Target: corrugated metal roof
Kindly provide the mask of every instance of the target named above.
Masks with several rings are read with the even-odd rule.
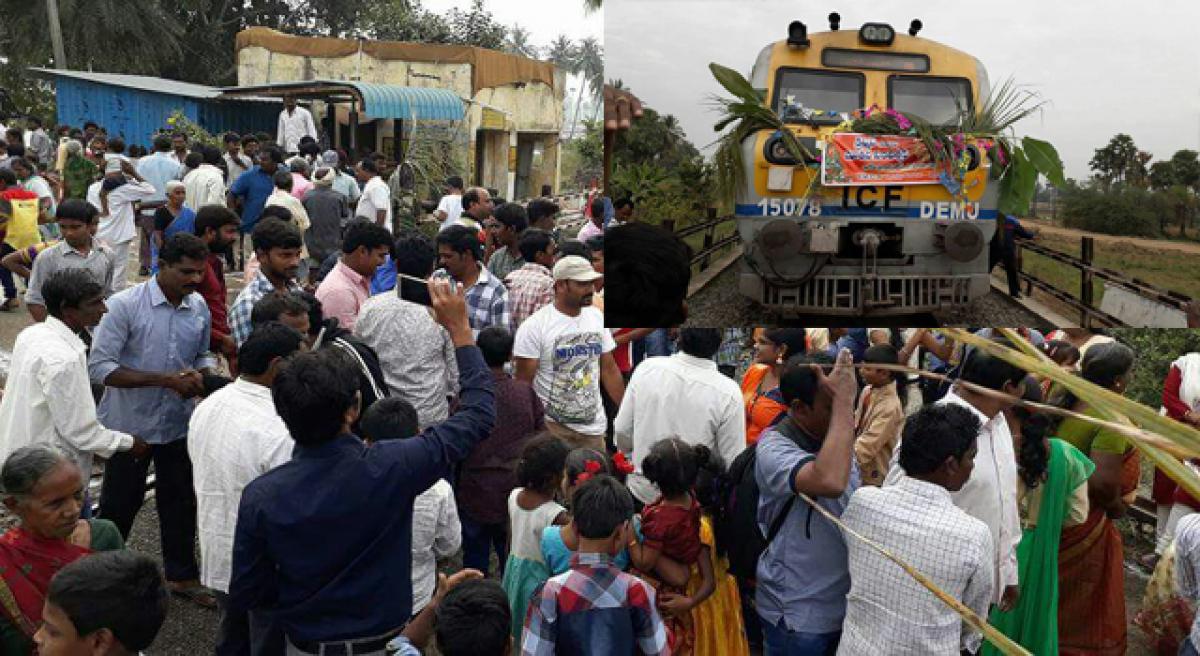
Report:
[[[56,77],[69,77],[86,81],[147,91],[203,99],[214,99],[222,92],[219,88],[148,76],[51,69],[47,68],[30,68],[29,70]]]
[[[206,100],[216,99],[223,93],[221,88],[196,84],[150,76],[52,69],[48,68],[29,67],[29,70],[46,76],[57,77],[66,77],[84,81],[145,91]],[[278,99],[257,97],[242,97],[243,100],[270,102],[278,102]]]
[[[363,98],[363,112],[373,118],[444,120],[461,120],[464,115],[463,102],[455,93],[446,89],[421,87],[408,87],[358,82],[351,82]]]
[[[225,97],[241,97],[245,94],[283,95],[293,93],[300,97],[326,97],[332,95],[344,96],[348,94],[361,100],[361,110],[367,116],[374,119],[462,120],[464,116],[464,101],[454,92],[447,89],[424,87],[411,87],[343,80],[303,80],[224,88]]]

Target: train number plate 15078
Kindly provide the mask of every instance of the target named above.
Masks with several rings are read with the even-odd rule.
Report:
[[[784,217],[796,217],[801,216],[816,217],[821,215],[822,207],[820,200],[813,198],[779,198],[764,198],[757,203],[763,216]]]

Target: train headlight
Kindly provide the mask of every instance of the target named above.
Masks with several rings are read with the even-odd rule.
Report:
[[[794,21],[789,24],[787,44],[791,47],[806,48],[810,45],[806,32],[806,26],[800,21]]]
[[[816,139],[812,137],[797,137],[798,141],[806,153],[812,155],[813,159],[805,156],[802,160],[798,160],[793,156],[780,136],[773,136],[766,141],[763,148],[763,156],[770,164],[790,165],[807,164],[816,162],[815,156],[818,151]]]
[[[950,258],[958,262],[970,262],[981,254],[986,244],[981,228],[970,222],[954,222],[947,225],[943,237],[943,247]]]
[[[860,29],[859,34],[860,40],[867,44],[888,46],[892,44],[895,36],[895,31],[890,25],[882,23],[866,23]]]

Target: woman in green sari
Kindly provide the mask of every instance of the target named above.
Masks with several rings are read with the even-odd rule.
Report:
[[[1022,407],[1014,407],[1007,418],[1017,444],[1020,497],[1023,508],[1023,535],[1017,551],[1019,579],[1021,594],[1017,605],[1008,612],[994,610],[989,619],[991,624],[1032,653],[1042,656],[1058,654],[1058,563],[1062,526],[1079,524],[1086,520],[1088,512],[1087,481],[1095,467],[1089,458],[1073,446],[1059,439],[1048,439],[1046,435],[1052,422],[1046,415],[1032,413]],[[1036,402],[1041,402],[1041,390],[1035,379],[1025,380],[1023,399]],[[990,655],[1000,654],[989,642],[980,653]]]

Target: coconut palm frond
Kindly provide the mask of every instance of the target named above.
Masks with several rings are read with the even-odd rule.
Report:
[[[735,200],[737,192],[745,183],[745,164],[742,149],[744,140],[763,130],[774,130],[780,135],[789,153],[798,161],[815,157],[808,152],[782,120],[765,102],[764,98],[740,73],[715,63],[710,63],[709,67],[714,77],[734,98],[732,99],[714,95],[709,99],[721,114],[713,129],[719,132],[733,125],[732,129],[724,133],[714,142],[717,146],[713,158],[716,174],[717,195],[722,201],[731,202]]]
[[[1200,456],[1200,431],[1161,415],[1153,409],[1087,381],[1051,363],[1034,358],[1019,350],[1002,345],[960,329],[938,329],[948,336],[1009,362],[1031,373],[1045,376],[1083,400],[1105,420],[1122,424],[1135,425],[1166,439],[1179,447],[1176,453]],[[1163,450],[1152,440],[1144,439],[1139,431],[1122,431],[1136,447],[1190,494],[1200,493],[1200,476]],[[1009,338],[1015,342],[1026,341],[1015,333],[1009,333]]]
[[[1013,81],[1011,77],[998,87],[993,89],[973,112],[965,101],[955,98],[958,109],[958,131],[968,134],[1000,136],[1010,131],[1013,125],[1032,114],[1040,112],[1046,103],[1037,93],[1017,85]]]

